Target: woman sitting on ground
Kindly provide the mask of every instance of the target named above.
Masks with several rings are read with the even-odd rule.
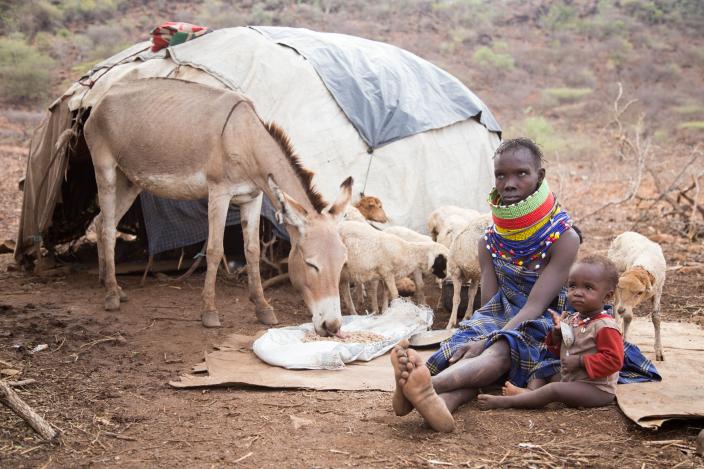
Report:
[[[624,362],[623,338],[615,320],[607,311],[607,304],[611,301],[618,283],[618,271],[613,262],[602,256],[594,255],[583,258],[571,268],[568,280],[568,300],[578,313],[563,312],[559,318],[555,312],[551,312],[555,326],[546,338],[546,343],[553,353],[561,357],[561,380],[547,384],[536,380],[529,382],[528,389],[519,389],[507,382],[503,396],[480,394],[478,398],[479,406],[485,409],[496,408],[539,408],[553,402],[562,402],[571,407],[600,407],[614,401],[619,372]]]
[[[396,381],[392,404],[396,415],[406,415],[415,408],[434,430],[448,432],[454,429],[453,411],[476,396],[478,388],[491,385],[507,379],[516,387],[523,388],[531,381],[548,379],[560,371],[560,362],[548,350],[544,340],[553,326],[550,310],[571,311],[564,286],[578,250],[580,239],[569,216],[564,212],[547,186],[540,149],[529,139],[520,138],[503,142],[494,155],[495,188],[489,198],[494,224],[486,229],[485,236],[478,244],[481,273],[482,306],[470,319],[461,322],[457,331],[425,364],[418,354],[408,347],[408,341],[402,341],[391,354]],[[625,364],[620,373],[619,382],[636,382],[661,380],[656,370],[635,345],[625,343]]]
[[[482,306],[470,319],[460,323],[458,331],[424,364],[417,354],[404,341],[391,353],[397,382],[392,404],[397,415],[405,415],[415,407],[433,429],[452,432],[455,424],[450,412],[477,396],[477,389],[495,383],[507,375],[510,381],[523,388],[530,378],[547,378],[556,372],[553,365],[542,371],[539,366],[548,354],[544,341],[553,324],[548,307],[559,311],[568,310],[564,285],[570,268],[576,257],[580,240],[567,213],[563,211],[546,183],[540,148],[529,139],[520,138],[503,142],[496,151],[494,158],[495,188],[490,195],[489,201],[493,214],[494,225],[488,228],[478,245],[481,271]]]

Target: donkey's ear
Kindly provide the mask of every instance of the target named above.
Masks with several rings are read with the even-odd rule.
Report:
[[[296,227],[301,235],[303,235],[305,224],[305,220],[308,213],[305,208],[281,190],[274,180],[272,175],[268,175],[267,182],[273,194],[276,201],[280,205],[281,209],[279,213],[277,213],[277,221],[280,223],[285,223]],[[278,219],[280,215],[281,219]]]
[[[340,188],[340,192],[335,203],[331,207],[328,212],[331,216],[339,220],[345,212],[351,200],[352,194],[353,179],[350,175],[341,185]]]

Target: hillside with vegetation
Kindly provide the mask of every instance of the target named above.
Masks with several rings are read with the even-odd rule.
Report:
[[[417,0],[391,1],[345,0],[185,1],[91,0],[32,0],[24,2],[0,2],[0,97],[6,105],[43,106],[97,62],[134,43],[146,39],[151,28],[166,20],[186,21],[215,28],[245,25],[285,25],[352,34],[394,44],[409,50],[450,71],[486,101],[508,133],[526,133],[541,140],[547,151],[583,151],[592,139],[583,133],[606,124],[620,81],[628,98],[638,100],[638,111],[646,114],[645,131],[659,142],[701,138],[704,128],[704,3],[696,0],[550,1]]]

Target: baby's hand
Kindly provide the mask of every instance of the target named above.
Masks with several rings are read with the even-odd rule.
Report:
[[[553,328],[553,334],[557,334],[557,335],[561,336],[561,323],[568,315],[568,311],[563,311],[559,317],[555,310],[549,309],[550,314],[551,314],[554,325]]]
[[[561,368],[570,373],[576,371],[582,367],[581,363],[581,359],[579,355],[569,355],[564,357],[561,361]]]

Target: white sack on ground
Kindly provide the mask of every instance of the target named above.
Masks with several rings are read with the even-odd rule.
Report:
[[[326,340],[307,342],[302,341],[305,335],[313,331],[312,323],[282,328],[270,329],[253,343],[253,351],[260,359],[269,364],[290,369],[324,369],[331,370],[344,368],[346,364],[357,360],[369,361],[387,352],[399,341],[416,333],[426,331],[432,326],[433,318],[432,310],[426,306],[419,306],[403,299],[398,299],[393,301],[386,312],[382,315],[354,316],[343,316],[342,332],[363,331],[372,332],[386,337],[383,341],[367,343],[344,343]]]

